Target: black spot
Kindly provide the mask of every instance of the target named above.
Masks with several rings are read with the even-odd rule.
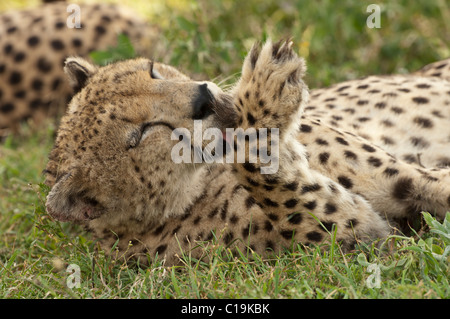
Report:
[[[282,230],[281,232],[280,230],[280,235],[287,240],[291,240],[294,236],[294,230]]]
[[[329,145],[329,143],[327,141],[320,138],[318,138],[317,140],[316,138],[316,143],[320,145]]]
[[[10,113],[10,112],[14,111],[15,106],[13,105],[15,104],[10,103],[6,103],[4,104],[0,104],[0,112],[4,114]]]
[[[334,224],[336,223],[332,222],[329,222],[321,221],[322,225],[319,225],[319,226],[322,231],[323,227],[329,232],[331,232]]]
[[[246,179],[248,183],[252,185],[253,186],[257,187],[261,185],[256,181],[249,177],[246,178]]]
[[[266,250],[270,251],[274,251],[275,249],[275,247],[273,241],[269,240],[267,240],[266,243]]]
[[[277,177],[271,177],[267,175],[265,178],[265,183],[273,185],[276,184],[278,184],[279,181]]]
[[[30,101],[29,106],[29,108],[34,110],[38,108],[39,108],[39,107],[42,103],[40,99],[38,98],[37,98]]]
[[[256,204],[256,201],[254,197],[250,196],[248,196],[245,201],[246,207],[248,209],[249,209],[254,205]]]
[[[373,147],[369,145],[365,144],[363,144],[362,147],[364,150],[371,153],[376,152],[376,149]]]
[[[195,225],[198,225],[201,220],[201,216],[197,216],[193,221],[194,226]]]
[[[14,61],[17,63],[19,63],[23,61],[25,59],[26,55],[24,52],[20,52],[16,53],[14,57]]]
[[[276,202],[275,202],[268,198],[264,198],[264,204],[271,207],[277,207],[280,205]]]
[[[249,125],[253,126],[256,122],[256,120],[250,112],[247,113],[247,117],[249,124]]]
[[[246,171],[247,169],[247,171],[252,173],[257,171],[257,169],[254,164],[250,163],[246,163],[248,162],[242,164],[242,166],[243,166]]]
[[[341,137],[336,137],[336,138],[335,140],[339,143],[343,145],[349,145],[347,141]]]
[[[310,133],[312,131],[312,127],[309,125],[304,124],[300,125],[300,131],[304,133]]]
[[[226,200],[221,208],[220,213],[221,219],[224,220],[226,219],[226,216],[228,212],[228,200]]]
[[[283,187],[291,191],[296,191],[298,187],[298,182],[294,181],[295,182],[289,183],[284,185]]]
[[[23,90],[21,90],[16,92],[15,91],[14,96],[15,98],[22,99],[26,97],[26,95],[27,91]]]
[[[259,229],[259,227],[257,223],[253,223],[251,226],[252,233],[255,235],[258,233]]]
[[[51,88],[53,91],[57,90],[60,86],[62,82],[61,78],[55,78],[52,83]]]
[[[292,208],[296,206],[298,202],[298,200],[293,198],[294,199],[290,199],[284,202],[284,206],[287,208]]]
[[[17,31],[17,27],[13,26],[11,27],[10,27],[6,30],[8,34],[15,33],[13,32]]]
[[[394,168],[389,168],[389,167],[385,169],[383,173],[387,176],[390,177],[391,177],[395,176],[399,174],[399,170]]]
[[[32,82],[32,88],[37,91],[40,91],[42,89],[43,85],[43,84],[42,80],[38,79],[34,79]]]
[[[406,162],[411,163],[416,163],[417,161],[417,159],[415,155],[411,154],[407,154],[403,156],[403,158]]]
[[[439,118],[444,118],[444,117],[439,110],[434,110],[432,113],[433,115]]]
[[[27,40],[28,46],[33,47],[34,47],[39,44],[40,40],[39,37],[35,36],[30,36]]]
[[[9,78],[9,82],[11,85],[15,85],[20,83],[22,80],[22,74],[20,72],[14,71],[13,71],[10,76]]]
[[[422,117],[416,117],[413,122],[424,128],[431,128],[433,127],[433,123],[430,119]]]
[[[356,154],[351,151],[348,151],[348,150],[344,152],[344,156],[348,159],[357,160],[357,158],[358,158]]]
[[[364,105],[368,104],[370,102],[367,100],[358,100],[357,103],[357,105],[361,106]]]
[[[167,244],[163,244],[159,246],[156,249],[155,253],[157,253],[159,255],[163,254],[166,250],[167,248]]]
[[[385,93],[381,96],[384,97],[396,97],[397,95],[397,93],[393,92],[387,92],[389,93]]]
[[[366,89],[370,86],[366,84],[362,85],[360,85],[355,88],[359,89]]]
[[[413,146],[414,146],[421,149],[429,147],[430,143],[421,137],[411,137],[410,140]]]
[[[297,225],[300,224],[303,218],[303,217],[300,213],[296,212],[291,214],[290,214],[287,216],[289,223]]]
[[[321,187],[318,183],[314,184],[306,185],[302,186],[302,190],[301,193],[304,194],[309,192],[313,192],[317,191],[321,189]]]
[[[243,239],[246,239],[250,233],[251,224],[249,223],[246,227],[242,229],[242,235]]]
[[[348,189],[351,189],[353,187],[353,183],[352,180],[345,176],[341,175],[342,176],[338,176],[338,182],[343,186]]]
[[[382,165],[382,161],[379,159],[375,157],[372,156],[368,158],[367,162],[371,165],[375,167],[380,167]]]
[[[425,104],[429,102],[428,98],[422,97],[413,97],[412,99],[415,103],[420,104]]]
[[[328,203],[325,206],[325,211],[323,211],[327,214],[331,214],[336,212],[337,211],[337,207],[334,204]]]
[[[59,21],[55,23],[55,27],[56,29],[60,29],[65,28],[63,27],[67,24],[63,23],[65,22]]]
[[[394,126],[393,122],[387,119],[383,120],[379,123],[381,123],[381,125],[388,127],[392,127]]]
[[[391,107],[391,111],[396,114],[402,114],[404,111],[402,108],[398,107]]]
[[[176,235],[174,234],[178,233],[182,226],[180,225],[179,225],[172,231],[172,235]]]
[[[327,152],[324,152],[319,154],[319,158],[320,164],[325,165],[327,163],[330,156],[331,155]]]
[[[112,21],[111,17],[107,16],[108,15],[103,15],[101,18],[102,22],[109,23]]]
[[[347,108],[343,110],[345,112],[350,114],[354,114],[355,112],[356,111],[352,108]]]
[[[271,222],[268,220],[266,220],[264,224],[264,231],[265,229],[268,233],[269,232],[273,230],[273,226]]]
[[[104,28],[102,25],[99,25],[95,27],[95,32],[99,35],[105,34],[106,32],[105,26]]]
[[[233,232],[229,231],[231,232],[226,233],[224,236],[224,242],[226,245],[230,244],[233,239],[234,239],[234,235]]]
[[[76,48],[80,48],[83,44],[82,40],[78,38],[74,38],[73,40],[72,38],[72,45]]]
[[[163,231],[165,227],[165,224],[164,224],[160,226],[155,229],[152,233],[153,236],[157,236],[161,234],[162,234]]]
[[[51,47],[55,50],[59,51],[64,49],[65,47],[64,43],[60,40],[58,39],[54,39],[56,40],[51,40],[50,45],[51,43]]]
[[[340,92],[342,91],[345,90],[350,87],[349,85],[345,85],[340,87],[335,91]]]
[[[304,204],[302,205],[306,208],[310,210],[314,210],[317,206],[317,202],[314,200],[311,201]]]
[[[278,221],[279,218],[278,215],[277,215],[273,213],[268,213],[267,215],[270,220],[274,221]]]
[[[413,182],[412,178],[408,178],[402,177],[404,178],[399,178],[399,179],[394,186],[392,194],[394,198],[401,200],[407,199],[409,195],[410,195],[413,188]]]
[[[348,221],[346,225],[347,228],[355,228],[358,223],[359,222],[355,219],[352,219],[348,220]]]
[[[217,206],[216,208],[211,211],[208,215],[209,218],[214,218],[217,214],[219,210]]]
[[[375,104],[375,107],[379,109],[384,109],[386,107],[386,103],[384,102],[379,102]]]
[[[394,140],[388,137],[384,136],[382,136],[381,139],[383,143],[387,145],[391,145],[395,144]]]
[[[306,234],[306,235],[308,239],[312,241],[319,242],[321,241],[323,237],[322,234],[316,231],[312,231]]]
[[[38,59],[37,64],[37,68],[44,73],[47,73],[51,71],[52,69],[52,64],[45,59],[47,58],[42,57]]]
[[[10,44],[6,44],[3,49],[4,49],[5,56],[6,55],[7,55],[11,53],[13,49],[13,46]]]

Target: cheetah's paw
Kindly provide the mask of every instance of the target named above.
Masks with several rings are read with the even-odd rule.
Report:
[[[238,110],[240,121],[239,125],[243,127],[286,127],[295,118],[300,118],[298,112],[302,112],[302,105],[307,101],[307,87],[302,81],[306,68],[305,61],[295,53],[292,48],[293,43],[289,40],[273,43],[269,40],[261,47],[257,42],[251,49],[244,62],[241,79],[237,86],[236,99],[235,104]]]

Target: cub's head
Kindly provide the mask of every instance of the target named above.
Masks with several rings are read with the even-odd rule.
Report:
[[[182,213],[183,206],[198,190],[189,186],[197,176],[201,164],[189,163],[177,163],[173,159],[173,148],[181,142],[191,143],[187,135],[194,136],[194,122],[201,120],[201,130],[216,127],[222,130],[234,121],[234,114],[231,98],[211,82],[195,82],[171,67],[142,58],[120,62],[99,68],[80,58],[68,58],[64,69],[76,92],[60,125],[55,144],[46,167],[46,184],[52,187],[47,199],[47,211],[58,220],[84,222],[97,220],[118,224],[131,218],[142,224],[158,222],[164,218]],[[173,132],[179,129],[181,133],[174,140]],[[195,145],[189,144],[193,157]],[[202,143],[203,147],[212,140]]]

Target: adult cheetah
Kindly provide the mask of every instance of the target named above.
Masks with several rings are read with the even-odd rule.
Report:
[[[415,106],[402,87],[433,82],[422,77],[402,84],[400,78],[364,80],[340,84],[326,92],[337,100],[320,101],[320,89],[308,105],[309,92],[302,78],[306,69],[304,61],[295,54],[289,41],[254,45],[244,62],[240,81],[227,93],[210,82],[195,82],[173,68],[143,58],[121,62],[99,68],[78,57],[66,60],[65,72],[79,90],[73,98],[63,119],[46,170],[46,182],[51,188],[46,205],[49,214],[59,220],[81,223],[98,238],[107,252],[115,245],[126,258],[137,258],[143,263],[157,255],[169,265],[178,264],[182,249],[195,258],[202,258],[202,251],[195,242],[215,240],[241,251],[251,250],[263,255],[278,253],[295,242],[307,244],[324,242],[335,225],[336,237],[346,249],[359,240],[368,241],[386,236],[392,231],[391,220],[413,218],[423,209],[442,219],[450,207],[449,169],[433,169],[406,162],[394,155],[403,153],[403,146],[397,143],[387,152],[380,136],[385,126],[380,124],[391,111],[391,99],[402,104],[404,112],[396,114],[412,121],[403,123],[415,128],[414,134],[433,132],[426,140],[432,145],[441,142],[433,129],[449,131],[445,121],[427,117],[436,109],[448,122],[449,108],[445,103],[435,104],[419,117],[433,122],[432,129],[426,120],[416,120]],[[246,155],[243,162],[235,161],[231,164],[207,163],[175,163],[170,154],[179,141],[171,138],[175,128],[184,128],[193,136],[195,120],[202,120],[203,134],[208,128],[279,129],[267,135],[267,146],[263,145],[261,136],[240,140],[225,135],[224,140]],[[277,149],[278,171],[263,175],[264,162],[262,154],[274,153]],[[368,89],[397,93],[381,97],[361,90]],[[450,90],[450,83],[437,83],[439,96]],[[364,126],[371,123],[378,126],[364,135]],[[338,94],[346,92],[361,92],[359,98]],[[252,154],[257,156],[256,164],[249,160]],[[204,150],[210,143],[204,140],[201,146]],[[432,99],[436,96],[431,94],[419,97]],[[403,130],[399,123],[391,129]],[[367,113],[368,120],[359,119]],[[226,147],[227,154],[234,148]],[[195,150],[198,145],[188,144]],[[359,102],[364,97],[368,102]]]

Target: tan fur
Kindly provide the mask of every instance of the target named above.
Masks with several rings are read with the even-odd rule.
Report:
[[[47,200],[47,211],[57,219],[82,223],[99,238],[105,250],[109,251],[117,240],[120,253],[145,262],[156,255],[165,259],[167,265],[177,264],[183,251],[201,259],[202,252],[195,241],[209,241],[217,238],[219,242],[245,252],[248,248],[263,255],[278,253],[295,242],[307,244],[324,242],[335,224],[337,238],[348,249],[358,240],[367,241],[385,237],[391,230],[388,223],[393,219],[414,219],[423,208],[442,218],[450,206],[450,185],[447,171],[421,168],[397,158],[366,137],[351,130],[355,118],[343,117],[341,129],[327,123],[334,110],[318,97],[326,95],[338,98],[335,87],[310,93],[302,79],[306,69],[304,61],[293,52],[289,42],[269,43],[261,47],[255,45],[244,62],[241,78],[231,92],[222,92],[213,83],[192,81],[174,69],[145,59],[130,60],[95,69],[82,59],[67,60],[66,68],[69,78],[86,80],[85,85],[70,103],[68,113],[63,119],[46,171],[46,183],[52,187]],[[170,157],[172,148],[178,141],[170,140],[173,128],[186,128],[193,133],[193,119],[198,103],[214,112],[203,117],[203,130],[213,127],[276,128],[280,130],[278,171],[272,174],[261,174],[262,162],[249,163],[249,154],[260,147],[254,140],[248,145],[237,142],[237,148],[245,151],[246,163],[220,164],[175,164]],[[363,110],[355,100],[341,96],[341,110],[354,106],[356,112]],[[373,110],[376,99],[365,105]],[[382,90],[391,92],[392,88],[386,83]],[[443,112],[447,105],[433,105]],[[386,96],[377,100],[389,103]],[[429,136],[430,145],[436,142]],[[359,81],[348,84],[358,86]],[[396,152],[402,153],[400,144]],[[384,116],[374,111],[374,116]]]

